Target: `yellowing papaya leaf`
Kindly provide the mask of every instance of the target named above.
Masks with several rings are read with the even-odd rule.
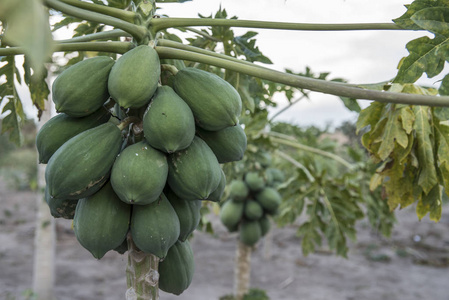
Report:
[[[412,15],[410,19],[421,28],[429,31],[436,34],[440,34],[446,37],[449,33],[449,23],[445,20],[449,20],[449,7],[429,7],[419,11]]]
[[[405,6],[407,7],[407,11],[400,17],[393,20],[395,23],[405,29],[418,30],[423,29],[413,21],[412,16],[416,13],[424,9],[432,7],[448,7],[447,1],[443,0],[415,0],[410,4]]]
[[[374,127],[374,126],[379,120],[381,116],[383,110],[386,104],[378,102],[372,102],[369,106],[361,111],[358,117],[356,124],[356,129],[357,127],[356,133],[359,133],[359,131],[367,126],[371,126],[371,131]]]
[[[429,108],[424,106],[414,106],[413,109],[416,119],[414,125],[414,129],[416,134],[417,150],[417,154],[419,161],[420,172],[419,173],[418,184],[426,195],[438,184],[438,181],[434,158],[432,136],[431,138],[432,132],[429,122]]]
[[[429,213],[429,218],[437,223],[441,219],[442,207],[442,190],[441,186],[437,185],[427,194],[423,194],[417,205],[416,210],[417,215],[420,220]]]
[[[442,179],[442,183],[444,186],[447,194],[449,191],[449,125],[447,122],[449,119],[449,108],[435,108],[433,111],[433,116],[434,132],[435,136],[436,144],[437,161]]]

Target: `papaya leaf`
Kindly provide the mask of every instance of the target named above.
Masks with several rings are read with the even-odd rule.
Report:
[[[433,117],[434,131],[436,143],[437,161],[442,178],[442,183],[447,194],[449,191],[449,126],[448,122],[449,118],[449,108],[435,108],[433,112]]]
[[[411,18],[412,21],[420,27],[433,33],[442,35],[447,37],[449,33],[449,23],[445,20],[449,20],[449,7],[429,7],[431,8],[426,8],[419,11],[414,14]]]
[[[247,61],[253,62],[258,61],[267,64],[272,64],[272,61],[267,57],[263,55],[259,49],[255,44],[257,40],[251,39],[259,33],[252,31],[250,31],[241,36],[234,37],[234,41],[237,46],[237,51],[245,56]]]
[[[449,7],[448,1],[444,0],[415,0],[410,4],[405,6],[407,7],[407,11],[400,17],[393,20],[395,23],[405,29],[418,30],[423,29],[412,20],[412,16],[416,13],[424,9],[435,7]]]
[[[418,179],[418,184],[426,195],[438,184],[437,172],[435,166],[432,137],[432,129],[429,123],[429,108],[424,106],[414,106],[413,109],[416,119],[414,124],[414,128],[416,136],[417,148],[417,154],[419,161],[419,165],[420,171]]]
[[[6,132],[10,134],[10,141],[14,143],[19,146],[23,144],[23,136],[20,129],[22,124],[25,119],[25,115],[23,109],[21,101],[18,97],[10,97],[6,98],[8,101],[2,110],[2,114],[7,114],[2,121],[2,130],[1,134],[6,133]],[[2,100],[5,100],[5,98],[2,97]]]
[[[356,100],[357,99],[353,99],[346,97],[340,97],[344,105],[348,110],[353,111],[358,113],[362,110],[360,106]]]
[[[359,133],[360,130],[368,126],[370,126],[370,130],[373,130],[375,125],[379,120],[381,116],[383,110],[386,104],[378,102],[372,102],[368,107],[362,110],[361,111],[357,120],[356,125],[356,133]]]
[[[42,1],[38,0],[23,0],[21,1],[0,1],[0,20],[6,24],[6,31],[4,37],[8,44],[16,46],[24,47],[25,51],[25,55],[29,57],[35,71],[39,73],[43,71],[43,63],[51,56],[53,47],[53,42],[47,14],[43,6]]]
[[[447,74],[443,79],[440,86],[439,90],[439,94],[442,95],[449,95],[449,74]]]
[[[437,222],[440,220],[442,211],[442,189],[439,185],[435,185],[432,189],[428,194],[423,193],[422,197],[419,201],[417,205],[416,210],[417,215],[420,220],[429,213],[430,220]]]
[[[41,75],[31,71],[32,69],[29,64],[27,58],[25,58],[23,66],[24,70],[24,80],[29,89],[31,98],[33,105],[37,108],[38,112],[38,117],[39,119],[42,113],[45,108],[45,100],[47,100],[50,92],[48,85],[46,81],[47,71],[44,67],[44,71]]]

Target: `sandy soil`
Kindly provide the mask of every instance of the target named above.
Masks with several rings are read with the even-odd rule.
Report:
[[[442,221],[436,224],[426,219],[419,222],[412,208],[398,212],[399,221],[390,240],[374,234],[364,222],[360,223],[357,243],[350,246],[349,259],[337,257],[325,251],[304,257],[300,249],[300,239],[295,236],[295,228],[274,229],[271,248],[260,243],[252,254],[252,286],[266,290],[271,299],[344,300],[415,300],[428,299],[449,300],[449,208],[446,204]],[[123,300],[126,287],[125,276],[126,256],[111,252],[98,262],[78,244],[67,220],[57,220],[56,294],[59,300]],[[24,295],[31,286],[32,279],[35,214],[35,194],[31,192],[18,192],[8,189],[0,178],[0,299],[27,299]],[[160,300],[188,299],[193,300],[211,300],[233,291],[233,262],[237,239],[235,234],[228,234],[215,218],[216,235],[212,236],[201,232],[196,232],[192,244],[195,255],[196,271],[191,287],[178,297],[161,292]],[[270,250],[271,259],[264,258],[265,250]]]

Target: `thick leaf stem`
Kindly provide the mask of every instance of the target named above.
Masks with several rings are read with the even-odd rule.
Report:
[[[56,41],[56,42],[63,43],[68,43],[87,42],[97,40],[106,40],[113,39],[121,37],[132,37],[132,35],[120,29],[113,29],[115,30],[106,31],[75,37],[69,39],[61,40]]]
[[[275,143],[281,144],[292,147],[302,150],[317,154],[323,156],[330,158],[340,163],[349,169],[353,169],[355,166],[339,156],[329,152],[325,151],[312,147],[304,145],[295,141],[288,140],[283,137],[283,135],[276,132],[271,131],[269,134],[271,136],[270,140]]]
[[[96,4],[83,1],[75,0],[58,0],[61,2],[80,8],[90,11],[99,13],[113,17],[123,20],[127,22],[134,23],[137,17],[136,13],[117,8],[101,5]]]
[[[294,165],[294,166],[303,171],[306,175],[309,181],[313,183],[313,182],[317,181],[315,179],[308,169],[302,164],[284,152],[279,150],[276,150],[275,153],[276,154],[280,157],[288,161]]]
[[[148,31],[145,27],[136,25],[129,22],[124,21],[120,19],[99,13],[90,11],[67,4],[61,2],[57,0],[44,0],[44,4],[49,7],[71,16],[79,18],[112,26],[123,30],[129,33],[139,41],[143,40],[148,35]]]
[[[127,42],[80,42],[76,43],[67,43],[55,44],[53,51],[56,52],[79,51],[93,51],[104,52],[117,53],[122,54],[132,49],[135,46],[131,43]],[[16,55],[20,55],[25,54],[25,48],[21,47],[12,47],[8,48],[0,48],[0,56]]]
[[[307,95],[305,94],[300,97],[292,101],[286,106],[277,112],[268,120],[270,123],[273,122],[274,119],[282,113],[286,111],[290,108],[295,104],[302,100],[303,99],[307,97]]]
[[[397,103],[413,105],[440,106],[444,107],[449,106],[449,96],[435,96],[410,94],[369,90],[356,86],[358,85],[344,83],[311,78],[286,73],[253,64],[241,62],[214,56],[203,53],[199,53],[166,47],[160,46],[155,48],[161,58],[174,59],[180,59],[212,65],[267,80],[295,87],[328,94],[355,99],[366,100],[373,100],[386,103]]]
[[[342,24],[320,24],[300,23],[278,22],[263,21],[249,20],[229,19],[194,18],[159,18],[152,20],[151,24],[153,31],[158,31],[169,28],[178,27],[209,26],[220,26],[237,27],[256,28],[269,29],[292,30],[319,31],[342,31],[365,30],[403,30],[405,29],[393,23],[364,23]]]

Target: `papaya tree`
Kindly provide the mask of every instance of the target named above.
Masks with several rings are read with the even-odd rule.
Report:
[[[166,195],[171,192],[188,203],[220,196],[225,181],[218,159],[207,143],[196,134],[197,129],[218,133],[241,122],[251,128],[251,122],[243,122],[247,112],[256,109],[249,77],[298,89],[325,93],[345,98],[348,103],[358,100],[375,100],[368,108],[360,112],[357,129],[366,131],[361,140],[378,165],[369,185],[371,191],[382,185],[390,210],[417,202],[417,214],[420,219],[428,214],[433,221],[441,218],[442,192],[448,190],[447,108],[449,104],[447,75],[442,81],[439,90],[416,86],[414,82],[425,72],[431,78],[442,72],[447,55],[445,51],[447,34],[445,16],[449,6],[443,0],[415,0],[404,15],[391,23],[345,24],[312,24],[254,21],[231,18],[172,18],[158,15],[155,1],[143,0],[82,1],[78,0],[0,1],[0,17],[3,32],[0,51],[2,65],[0,73],[5,79],[0,86],[4,117],[2,127],[14,142],[21,143],[20,126],[24,119],[23,105],[18,92],[18,84],[23,82],[29,88],[32,101],[41,115],[49,90],[45,81],[46,65],[55,52],[78,52],[52,85],[53,101],[59,114],[47,128],[53,123],[54,139],[62,142],[52,150],[46,169],[46,199],[54,216],[74,219],[74,229],[80,243],[99,259],[108,251],[128,252],[126,299],[158,299],[158,288],[176,294],[182,293],[190,284],[194,268],[191,247],[181,236],[181,218]],[[221,54],[210,43],[210,34],[195,29],[204,39],[203,43],[189,45],[170,36],[168,28],[210,27],[223,34],[230,27],[260,28],[285,30],[420,30],[435,35],[414,40],[406,44],[410,54],[401,61],[398,74],[393,81],[379,85],[359,85],[273,70],[243,59],[252,34],[244,37],[239,50],[226,48]],[[338,189],[340,182],[355,182],[350,173],[327,186],[327,165],[311,158],[308,167],[301,164],[291,151],[284,147],[279,154],[300,170],[289,178],[292,183],[308,181],[304,191],[299,190],[288,195],[293,203],[280,214],[289,216],[291,207],[299,207],[290,217],[301,214],[301,205],[312,213],[313,220],[302,225],[299,232],[308,236],[302,247],[311,250],[320,237],[317,227],[325,220],[335,221],[345,203],[338,202],[352,192]],[[281,131],[258,133],[259,141],[300,149],[334,159],[350,170],[352,165],[322,150],[310,148],[287,136]],[[167,98],[165,90],[169,90],[172,103],[180,103],[178,97],[187,105],[169,105],[160,114],[166,119],[186,122],[181,136],[174,137],[176,122],[153,126],[145,121],[147,114]],[[158,195],[141,196],[142,183],[137,180],[128,182],[126,171],[118,162],[126,156],[136,175],[151,170],[146,176],[156,177],[154,190]],[[345,235],[353,235],[351,218],[347,227],[334,226],[324,232],[334,248],[344,254]],[[94,115],[105,122],[91,127],[68,126],[62,131],[62,116],[76,121],[91,119]],[[53,40],[51,30],[77,23],[75,36],[67,40]],[[63,19],[49,26],[49,13]],[[17,66],[16,55],[24,55],[24,65]],[[228,46],[232,36],[225,36],[220,39]],[[307,204],[310,194],[321,200]],[[200,66],[214,66],[215,72],[206,71]],[[236,89],[229,83],[230,79],[239,82]],[[186,61],[195,63],[195,67],[184,67]],[[146,218],[150,213],[160,218]],[[161,131],[160,137],[149,141]],[[100,215],[103,223],[97,227]],[[19,68],[24,71],[23,81]]]

